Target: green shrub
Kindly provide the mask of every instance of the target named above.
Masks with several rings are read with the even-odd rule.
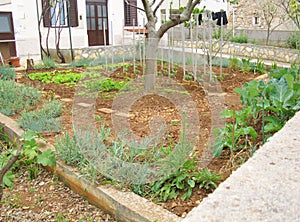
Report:
[[[0,66],[0,80],[12,80],[16,78],[16,73],[14,69],[8,67],[2,66]]]
[[[300,33],[292,33],[289,37],[287,41],[287,45],[291,48],[296,49],[300,49]]]
[[[43,59],[42,64],[38,64],[33,67],[36,69],[48,69],[55,68],[58,66],[55,63],[54,59],[50,57],[45,56]]]
[[[13,81],[6,81],[0,80],[0,112],[8,116],[17,114],[18,113],[23,110],[35,105],[42,95],[39,93],[37,88],[33,88],[26,86],[22,85],[18,85]]]
[[[241,65],[241,61],[237,58],[229,58],[229,68],[232,69],[239,69]]]
[[[60,123],[56,118],[60,116],[62,112],[62,104],[59,102],[54,100],[49,103],[45,104],[42,109],[28,112],[25,111],[21,113],[21,116],[18,121],[20,127],[26,130],[30,129],[31,130],[41,132],[49,132],[53,131],[55,132],[60,130]]]
[[[82,59],[81,59],[77,61],[73,61],[68,65],[71,67],[85,67],[90,66],[92,61],[93,61],[92,59],[84,58]]]
[[[248,37],[244,34],[240,34],[239,36],[233,37],[229,40],[232,42],[241,43],[248,43]]]

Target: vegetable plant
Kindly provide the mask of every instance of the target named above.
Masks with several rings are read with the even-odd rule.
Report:
[[[282,128],[288,119],[289,120],[300,108],[300,67],[293,66],[290,68],[272,69],[269,74],[270,79],[268,82],[260,81],[253,81],[244,84],[242,88],[235,89],[235,92],[239,94],[244,107],[241,111],[226,110],[221,116],[229,120],[226,124],[224,128],[220,128],[216,129],[217,138],[214,144],[214,153],[216,157],[220,156],[224,148],[226,147],[230,149],[231,153],[243,149],[253,149],[251,144],[260,134],[263,141],[274,133]]]
[[[22,165],[28,166],[34,164],[40,164],[44,166],[55,166],[56,162],[55,157],[53,151],[49,149],[42,152],[39,151],[38,144],[35,140],[40,137],[34,132],[32,131],[28,131],[21,136],[23,140],[22,144],[15,144],[11,146],[2,147],[2,151],[0,154],[0,200],[2,199],[3,193],[3,187],[10,187],[14,185],[13,179],[17,176],[17,171]]]
[[[27,76],[32,80],[36,80],[40,81],[44,83],[56,83],[60,84],[67,83],[73,83],[77,82],[81,79],[82,75],[79,73],[75,73],[71,71],[73,70],[56,70],[47,72],[42,72],[32,73]]]
[[[193,189],[197,186],[200,188],[204,188],[208,190],[213,189],[217,187],[217,182],[221,180],[220,174],[211,173],[209,169],[199,170],[197,168],[197,162],[193,159],[188,159],[183,165],[183,166],[173,173],[163,179],[150,184],[152,196],[152,198],[156,198],[159,201],[165,201],[169,199],[176,199],[182,191],[183,193],[181,197],[182,201],[190,198],[192,194]]]

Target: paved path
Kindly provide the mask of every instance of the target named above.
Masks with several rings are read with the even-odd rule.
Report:
[[[198,207],[194,208],[183,221],[186,222],[199,222],[203,221],[208,222],[223,221],[221,222],[246,221],[252,222],[263,221],[284,221],[295,222],[300,221],[300,112],[298,112],[285,126],[282,130],[277,133],[254,154],[254,156],[238,169],[207,198],[203,200]]]

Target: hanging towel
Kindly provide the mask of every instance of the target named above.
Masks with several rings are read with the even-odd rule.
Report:
[[[202,14],[199,14],[198,17],[198,25],[201,25],[202,21],[203,23]]]

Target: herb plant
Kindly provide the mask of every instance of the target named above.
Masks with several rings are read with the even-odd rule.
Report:
[[[62,104],[59,102],[54,100],[44,105],[42,109],[28,112],[25,111],[21,113],[21,116],[18,121],[20,127],[26,130],[28,129],[33,130],[39,132],[56,132],[60,130],[60,123],[61,122],[56,119],[61,115],[62,111]]]
[[[20,112],[20,111],[36,105],[37,101],[40,99],[41,95],[37,88],[33,88],[23,85],[18,85],[13,81],[6,81],[0,80],[0,112],[4,114],[9,116],[14,115]]]
[[[0,80],[14,80],[16,78],[16,74],[15,70],[9,67],[5,66],[0,66]]]

